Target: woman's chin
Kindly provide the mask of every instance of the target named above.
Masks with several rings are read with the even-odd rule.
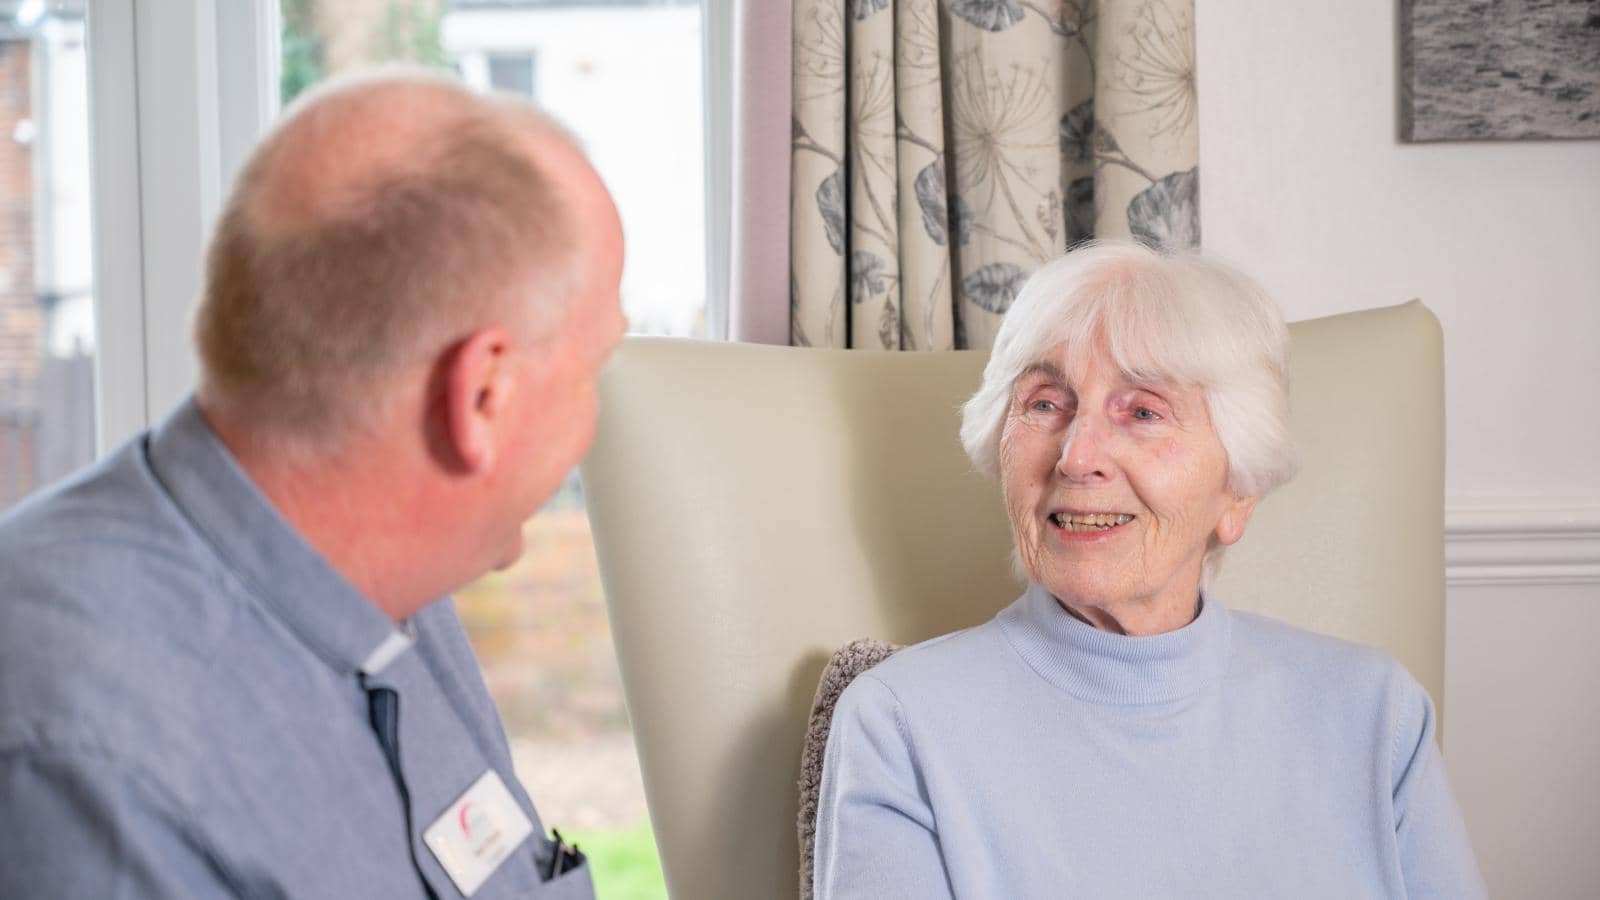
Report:
[[[1111,611],[1126,605],[1130,590],[1110,573],[1097,572],[1085,567],[1075,567],[1055,577],[1047,577],[1035,580],[1060,602],[1077,609],[1095,608]]]

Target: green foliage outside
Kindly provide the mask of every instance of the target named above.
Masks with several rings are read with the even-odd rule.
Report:
[[[321,37],[316,33],[312,16],[314,0],[282,0],[282,65],[280,82],[281,98],[284,105],[288,105],[301,91],[321,80],[324,74],[323,43]]]
[[[667,893],[650,824],[646,819],[630,829],[583,831],[563,836],[576,844],[588,858],[595,886],[597,900],[667,900]]]
[[[386,11],[381,32],[376,38],[376,58],[391,61],[405,61],[432,67],[449,67],[451,63],[444,52],[441,40],[442,5],[428,0],[401,2],[392,2]]]
[[[444,4],[439,0],[390,0],[373,21],[354,23],[364,36],[362,58],[344,61],[345,65],[401,62],[448,68],[451,64],[441,44],[441,26]],[[280,83],[281,100],[285,106],[304,90],[331,75],[326,52],[327,37],[321,32],[317,15],[319,7],[331,0],[282,0],[282,65]],[[347,15],[342,21],[352,22]]]

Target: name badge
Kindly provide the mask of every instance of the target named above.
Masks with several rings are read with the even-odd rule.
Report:
[[[497,772],[491,768],[481,776],[437,819],[423,832],[423,840],[461,893],[469,898],[497,868],[532,832],[532,824],[517,804]]]

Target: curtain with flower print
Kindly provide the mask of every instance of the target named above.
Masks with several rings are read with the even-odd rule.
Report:
[[[791,195],[791,334],[794,345],[919,350],[988,347],[1019,286],[1036,267],[1090,237],[1131,237],[1175,249],[1199,244],[1197,125],[1195,111],[1193,0],[794,0]]]

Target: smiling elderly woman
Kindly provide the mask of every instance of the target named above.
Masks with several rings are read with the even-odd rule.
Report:
[[[1435,715],[1425,691],[1390,656],[1227,608],[1204,587],[1224,548],[1240,539],[1257,500],[1290,478],[1294,469],[1286,393],[1287,331],[1271,300],[1246,277],[1197,255],[1168,256],[1126,243],[1082,248],[1041,269],[1024,288],[1000,330],[980,388],[965,407],[961,438],[976,466],[1000,478],[1026,592],[992,621],[903,650],[855,680],[838,701],[828,742],[818,815],[815,882],[817,898],[970,897],[1476,898],[1485,893],[1435,742]]]

